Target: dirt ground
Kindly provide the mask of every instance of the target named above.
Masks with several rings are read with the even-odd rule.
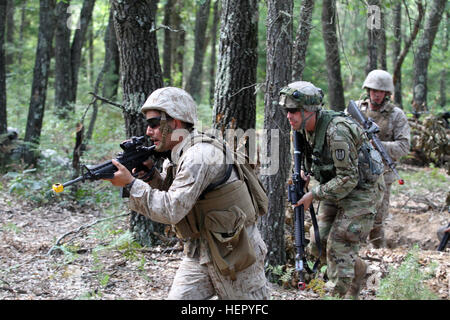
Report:
[[[98,250],[102,247],[110,243],[93,231],[99,224],[72,234],[72,254],[64,254],[59,250],[50,250],[60,237],[83,226],[92,224],[104,218],[93,206],[82,206],[69,202],[38,207],[31,202],[22,200],[11,194],[4,187],[0,193],[0,300],[69,300],[80,299],[131,300],[164,299],[167,295],[174,275],[182,256],[181,248],[162,246],[130,250],[118,247],[111,249]],[[386,224],[387,248],[373,249],[370,244],[363,245],[359,254],[369,265],[366,284],[361,293],[362,300],[374,300],[381,277],[386,277],[389,267],[401,265],[408,251],[417,243],[420,248],[420,264],[424,271],[428,273],[432,263],[437,264],[432,277],[426,281],[426,285],[442,299],[449,300],[450,268],[450,248],[443,252],[435,251],[439,243],[435,230],[449,222],[449,215],[442,190],[429,190],[429,193],[417,201],[404,192],[392,196],[392,207]],[[272,284],[272,299],[279,300],[308,299],[313,300],[322,299],[317,292],[310,290],[301,291]],[[120,217],[110,222],[117,228],[128,229],[128,217]]]

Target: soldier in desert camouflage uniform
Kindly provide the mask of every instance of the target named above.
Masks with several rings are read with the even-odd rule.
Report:
[[[373,70],[367,76],[362,87],[367,90],[368,98],[355,102],[367,119],[368,116],[379,126],[380,130],[378,136],[389,156],[395,161],[408,154],[410,145],[410,129],[407,118],[402,110],[394,105],[390,100],[390,96],[394,93],[394,86],[392,76],[387,72],[383,70]],[[369,240],[375,248],[386,247],[386,242],[384,232],[384,221],[388,215],[389,209],[391,184],[397,179],[394,173],[388,166],[385,166],[384,178],[386,187],[380,207],[378,208],[373,227],[369,235]]]
[[[384,186],[382,174],[383,166],[379,153],[371,147],[361,127],[343,114],[321,108],[323,95],[322,90],[305,81],[297,81],[280,90],[280,104],[287,112],[287,117],[293,129],[302,132],[304,139],[305,158],[303,178],[309,182],[309,175],[305,175],[304,172],[311,172],[319,184],[306,193],[297,204],[309,208],[313,200],[321,200],[318,218],[319,230],[323,255],[322,260],[327,262],[327,273],[332,285],[332,295],[350,298],[357,298],[366,272],[366,265],[358,256],[360,242],[365,240],[373,224],[376,203],[380,201]],[[308,250],[314,255],[318,255],[312,234]],[[368,161],[372,161],[372,167],[377,171],[367,171]],[[364,147],[369,153],[369,157],[364,156],[361,151]]]
[[[141,109],[145,116],[149,125],[146,133],[154,143],[158,152],[170,152],[170,157],[164,161],[161,175],[157,170],[149,177],[140,175],[141,179],[135,179],[125,167],[113,160],[119,170],[111,181],[115,186],[124,186],[131,192],[129,205],[131,209],[157,222],[174,225],[179,236],[186,240],[184,247],[185,255],[175,276],[168,299],[207,299],[216,295],[221,299],[269,299],[268,287],[264,272],[264,261],[267,250],[255,223],[257,216],[245,183],[239,179],[235,166],[231,166],[224,159],[225,155],[223,149],[217,147],[211,139],[202,140],[198,143],[193,142],[201,135],[194,127],[197,107],[191,96],[185,91],[178,88],[169,87],[156,90],[148,98]],[[219,185],[206,192],[206,188],[218,181]],[[225,261],[233,261],[233,265],[224,267]],[[216,260],[217,252],[226,258]],[[151,160],[143,164],[151,167]],[[226,232],[219,229],[228,228]]]

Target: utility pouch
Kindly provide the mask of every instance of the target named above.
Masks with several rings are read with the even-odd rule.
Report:
[[[245,227],[246,215],[238,206],[231,206],[228,210],[218,211],[211,211],[206,214],[204,222],[204,231],[211,254],[211,259],[222,275],[229,276],[232,280],[236,280],[236,273],[247,268],[255,262],[256,258],[253,246],[249,240]]]
[[[381,174],[383,174],[384,170],[384,166],[382,158],[379,152],[368,142],[364,142],[361,147],[358,154],[359,183],[357,184],[360,186],[364,186],[364,184],[372,184],[376,182]]]

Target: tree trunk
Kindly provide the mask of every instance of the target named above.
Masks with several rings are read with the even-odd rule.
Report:
[[[278,164],[278,169],[275,173],[264,175],[261,178],[269,196],[269,210],[267,214],[261,217],[259,224],[262,236],[268,248],[267,264],[274,266],[286,264],[286,255],[284,235],[286,191],[286,184],[289,170],[291,166],[290,151],[290,127],[283,112],[280,112],[279,103],[279,90],[290,83],[292,75],[292,39],[293,27],[292,23],[293,1],[287,1],[267,0],[268,10],[266,23],[267,27],[267,38],[266,42],[267,54],[266,79],[264,101],[265,106],[264,127],[268,132],[267,147],[267,153],[272,159],[270,165]],[[278,133],[279,144],[276,140],[276,136],[271,134],[272,131]],[[279,150],[272,149],[273,144]],[[266,165],[261,169],[267,169]],[[274,138],[275,143],[271,143]]]
[[[368,0],[368,20],[367,24],[368,36],[367,51],[368,49],[368,61],[366,67],[366,74],[373,70],[377,69],[377,45],[380,33],[381,25],[381,16],[380,5],[379,0]]]
[[[446,68],[443,68],[441,72],[440,81],[440,99],[439,99],[441,107],[444,108],[446,107],[446,92],[447,88],[446,83]],[[447,56],[448,49],[449,33],[449,13],[447,10],[446,15],[445,26],[445,30],[443,42],[443,47],[444,57]]]
[[[0,0],[0,134],[3,134],[7,132],[7,109],[6,102],[7,104],[6,83],[6,77],[5,54],[4,46],[5,42],[5,37],[6,13],[7,7],[6,0]]]
[[[209,74],[210,78],[209,85],[210,89],[209,96],[209,102],[212,107],[214,104],[215,83],[216,63],[216,50],[217,32],[217,28],[220,22],[220,17],[219,0],[215,0],[213,10],[213,19],[211,29],[211,58],[209,70]]]
[[[44,115],[46,96],[52,46],[52,41],[56,22],[54,8],[55,10],[55,0],[40,0],[39,27],[39,32],[33,77],[30,103],[24,141],[31,144],[39,145],[42,123]],[[23,155],[25,163],[30,164],[36,164],[37,156],[29,144],[25,149]]]
[[[119,82],[120,74],[119,76],[120,62],[119,51],[118,49],[113,17],[111,9],[110,11],[109,20],[105,34],[104,38],[105,50],[105,56],[104,61],[105,73],[103,77],[103,83],[102,96],[110,100],[114,100],[117,95],[119,86]]]
[[[72,85],[71,84],[72,79],[71,72],[71,52],[70,45],[71,31],[68,27],[67,22],[70,17],[70,13],[67,12],[70,2],[59,1],[56,6],[56,19],[55,42],[55,79],[54,83],[55,91],[55,112],[61,120],[68,116],[71,90]]]
[[[21,19],[19,33],[19,42],[18,47],[19,45],[18,51],[19,49],[18,58],[18,65],[22,65],[23,51],[23,36],[25,27],[28,23],[28,21],[26,19],[26,2],[24,2],[21,6]]]
[[[81,62],[81,55],[87,32],[92,16],[93,9],[95,4],[95,0],[86,0],[83,2],[83,6],[80,13],[80,28],[76,29],[71,48],[71,74],[72,78],[71,85],[71,91],[69,99],[70,102],[75,103],[76,99],[78,83],[78,75]],[[73,112],[73,108],[71,106],[69,111]]]
[[[189,92],[196,102],[199,103],[201,99],[202,78],[204,57],[206,45],[206,32],[210,9],[210,0],[205,0],[200,2],[196,13],[195,36],[194,61],[188,80],[186,84],[186,91]]]
[[[146,124],[140,111],[141,107],[150,93],[163,86],[162,73],[159,58],[156,36],[154,29],[157,0],[150,1],[140,0],[111,0],[113,14],[121,67],[121,80],[125,110],[124,114],[126,133],[127,137],[144,135],[146,130]],[[136,240],[144,245],[151,246],[158,241],[153,232],[162,233],[165,225],[154,222],[139,214],[132,212],[130,223],[130,228]]]
[[[428,110],[427,103],[427,74],[432,48],[437,31],[444,12],[447,1],[445,0],[434,0],[431,4],[429,12],[424,26],[424,30],[417,49],[414,68],[413,106],[415,117],[419,117],[420,112]]]
[[[163,76],[165,84],[169,87],[172,83],[171,73],[172,67],[172,31],[167,28],[164,29],[163,64]],[[167,1],[164,7],[164,16],[163,23],[166,27],[170,27],[171,25],[172,12],[174,4],[174,0],[167,0]]]
[[[386,17],[385,16],[385,12],[380,8],[380,25],[381,27],[379,31],[378,46],[378,56],[380,67],[380,69],[385,70],[387,70],[386,48],[386,36],[385,21]]]
[[[395,71],[395,66],[398,60],[401,51],[402,35],[402,18],[401,20],[402,12],[402,4],[400,3],[396,4],[393,10],[393,28],[394,28],[393,32],[394,36],[393,51],[393,68]],[[403,109],[402,102],[401,74],[401,67],[396,74],[396,80],[394,83],[395,90],[394,91],[394,101],[399,107]]]
[[[178,31],[172,33],[172,43],[173,47],[171,61],[172,59],[172,81],[174,86],[179,87],[183,87],[184,65],[185,36],[185,32],[182,25],[182,19],[180,14],[183,6],[182,0],[177,0],[172,11],[173,15],[172,14],[173,28]]]
[[[5,54],[5,60],[7,72],[10,72],[12,67],[10,66],[13,64],[14,60],[14,38],[15,28],[14,17],[15,7],[14,0],[7,0],[7,4],[6,27],[6,44],[7,42],[9,48],[8,49]]]
[[[302,80],[303,71],[305,67],[307,49],[309,40],[310,32],[312,28],[312,16],[314,8],[315,2],[314,0],[303,0],[301,5],[300,14],[300,21],[298,27],[294,44],[293,53],[293,67],[292,80],[297,81]]]
[[[222,4],[219,51],[217,71],[215,83],[214,106],[214,128],[229,128],[246,130],[255,127],[256,119],[256,98],[254,86],[256,85],[258,16],[258,2],[254,0],[223,0]]]
[[[395,100],[397,103],[397,99],[401,102],[401,67],[406,56],[420,29],[421,22],[422,22],[425,10],[421,1],[416,2],[418,9],[418,16],[414,24],[413,30],[409,38],[405,43],[403,50],[397,55],[396,54],[393,76],[393,80],[396,92],[395,95],[400,96]],[[400,13],[395,13],[400,16],[401,21],[401,6],[398,6]],[[401,40],[399,38],[398,44],[400,47]],[[399,89],[395,86],[400,82]],[[398,37],[401,37],[401,34],[399,33]],[[400,23],[399,21],[395,24]],[[407,7],[404,8],[407,9]]]
[[[346,108],[345,103],[341,73],[340,59],[338,41],[336,30],[336,0],[323,0],[322,15],[322,26],[324,45],[325,45],[327,70],[329,105],[334,110],[342,111]]]

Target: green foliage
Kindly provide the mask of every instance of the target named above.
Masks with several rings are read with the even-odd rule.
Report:
[[[377,293],[377,298],[384,300],[430,300],[439,299],[437,295],[427,288],[423,281],[431,277],[431,274],[424,272],[420,267],[418,256],[418,246],[416,245],[413,249],[409,251],[403,263],[396,269],[391,267],[388,276],[380,281],[380,286]]]

